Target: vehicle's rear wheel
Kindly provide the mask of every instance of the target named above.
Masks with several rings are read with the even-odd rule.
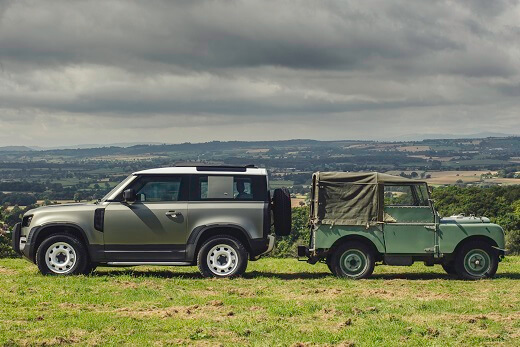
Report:
[[[456,255],[455,262],[455,271],[462,279],[475,280],[493,277],[496,273],[498,266],[499,259],[497,254],[488,243],[477,241],[472,241],[463,245]]]
[[[198,254],[198,266],[201,273],[204,277],[236,277],[242,275],[246,270],[248,262],[248,252],[242,243],[234,237],[228,236],[216,236],[209,239],[203,243]]]
[[[86,274],[90,268],[90,263],[87,251],[81,241],[72,235],[64,234],[55,234],[44,240],[38,248],[36,255],[36,263],[41,273],[45,275],[71,275]]]
[[[347,242],[339,247],[332,255],[330,262],[333,274],[339,277],[354,279],[360,279],[369,277],[372,273],[375,265],[374,254],[368,246],[360,242]]]
[[[441,264],[446,273],[450,275],[456,275],[456,273],[454,263],[453,261],[450,262]]]

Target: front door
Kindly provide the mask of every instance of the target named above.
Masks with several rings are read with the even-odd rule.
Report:
[[[188,177],[178,176],[147,176],[138,177],[128,188],[134,189],[137,194],[137,200],[133,202],[110,202],[105,211],[104,233],[105,253],[108,261],[133,261],[137,262],[158,261],[181,261],[185,259],[185,247],[187,235],[187,213],[188,209],[187,194],[189,181]]]
[[[418,184],[411,184],[409,185],[385,185],[384,224],[384,235],[386,252],[390,254],[422,254],[434,252],[435,236],[435,221],[433,212],[428,203],[427,196],[427,187],[425,196],[422,185]]]

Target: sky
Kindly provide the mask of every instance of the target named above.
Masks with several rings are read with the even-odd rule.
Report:
[[[0,0],[0,145],[55,146],[133,142],[204,142],[214,140],[270,140],[304,138],[326,140],[349,139],[398,139],[423,134],[469,134],[487,132],[520,135],[520,3],[512,0],[439,1],[435,0],[315,1],[282,0],[242,1],[129,1],[50,1]]]

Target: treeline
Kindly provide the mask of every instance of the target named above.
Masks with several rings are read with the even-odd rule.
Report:
[[[0,192],[0,205],[2,206],[6,205],[11,206],[19,205],[17,206],[26,206],[36,204],[37,200],[35,196],[31,194],[21,193],[13,193],[5,194]]]

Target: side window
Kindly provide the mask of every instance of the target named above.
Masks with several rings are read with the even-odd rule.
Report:
[[[138,180],[132,187],[136,192],[138,201],[145,202],[157,202],[180,201],[184,201],[186,200],[183,193],[183,178],[179,176],[175,177],[169,176],[144,176]]]
[[[235,177],[234,180],[233,184],[234,188],[234,193],[233,195],[235,200],[253,200],[253,196],[252,179],[250,178]]]
[[[190,191],[190,199],[193,201],[202,201],[206,200],[213,201],[225,201],[229,200],[242,201],[268,201],[267,190],[267,182],[265,176],[242,175],[231,176],[217,175],[193,175]]]
[[[198,192],[196,200],[222,200],[233,199],[233,177],[229,176],[199,176],[196,189]]]
[[[384,185],[384,200],[385,206],[414,206],[416,205],[413,193],[412,186],[410,185]]]

